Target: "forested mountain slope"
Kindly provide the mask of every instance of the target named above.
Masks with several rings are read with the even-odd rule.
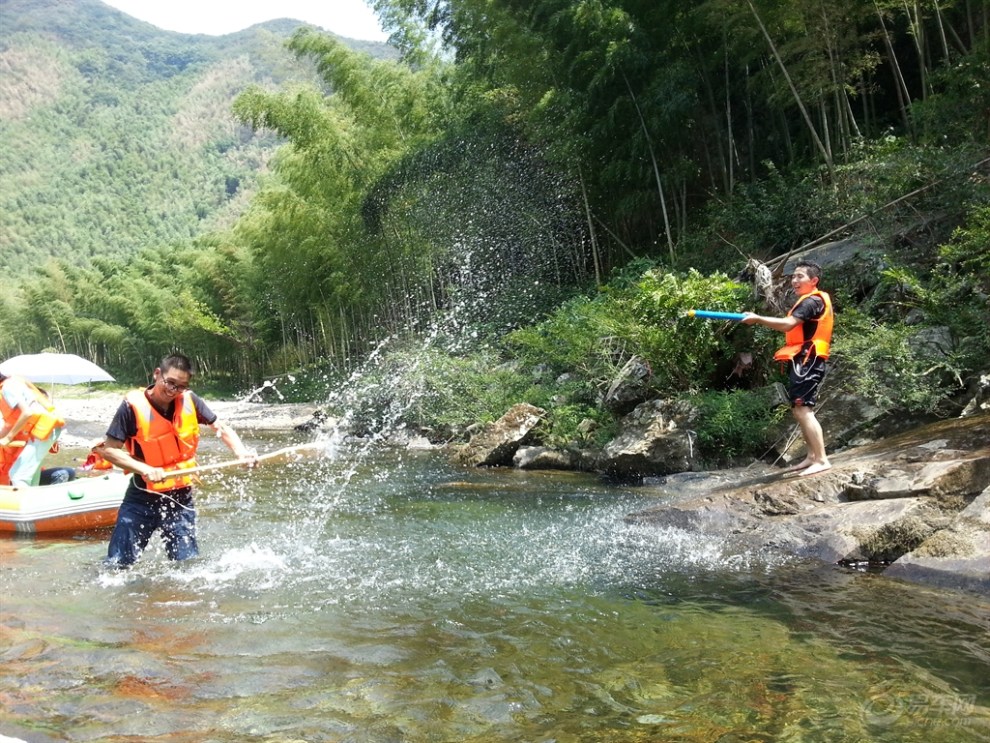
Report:
[[[156,32],[90,1],[65,4],[2,0],[4,194],[0,268],[13,275],[0,294],[0,356],[52,348],[84,354],[123,379],[146,380],[149,362],[178,347],[195,360],[205,380],[241,389],[281,373],[312,380],[309,395],[345,380],[391,345],[409,344],[411,357],[389,348],[390,364],[409,369],[416,421],[439,429],[502,415],[506,402],[568,400],[565,421],[605,415],[595,401],[632,355],[649,361],[665,396],[724,386],[717,362],[742,348],[715,326],[681,325],[689,307],[733,310],[754,305],[740,285],[723,286],[747,258],[775,266],[800,247],[845,237],[874,261],[829,279],[861,380],[896,379],[882,390],[930,389],[920,408],[987,368],[986,309],[958,298],[987,296],[990,26],[986,3],[771,0],[598,0],[594,2],[493,0],[376,0],[373,4],[397,51],[391,59],[377,59],[332,36],[302,29],[282,48],[290,23],[215,39]],[[935,333],[948,326],[959,343],[952,359],[933,361],[905,346],[923,321]],[[551,381],[538,395],[527,368],[552,369]],[[399,387],[391,377],[378,387],[393,393]],[[383,392],[380,411],[396,408]]]
[[[126,259],[143,248],[177,244],[209,230],[230,225],[243,210],[279,140],[271,133],[255,132],[237,122],[230,111],[233,99],[251,83],[274,89],[296,81],[321,85],[310,66],[285,50],[284,42],[301,23],[289,20],[272,21],[222,38],[162,31],[95,0],[1,0],[0,5],[0,207],[0,272],[17,277],[51,257],[86,266],[95,255]],[[377,56],[388,56],[387,46],[366,42],[348,44]]]

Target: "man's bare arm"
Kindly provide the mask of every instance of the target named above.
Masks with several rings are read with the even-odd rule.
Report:
[[[780,332],[786,333],[803,322],[801,319],[790,315],[783,317],[774,317],[762,316],[747,312],[741,321],[744,324],[749,325],[758,324]]]

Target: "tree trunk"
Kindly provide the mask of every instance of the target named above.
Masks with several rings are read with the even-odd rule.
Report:
[[[769,33],[751,0],[746,1],[762,33],[766,40],[777,63],[781,70],[798,107],[807,126],[811,137],[817,149],[824,159],[829,172],[830,179],[834,179],[834,170],[831,155],[820,138],[818,133],[790,75]]]
[[[933,0],[933,4],[936,16],[936,20],[944,55],[943,64],[947,65],[951,64],[950,52],[943,22],[943,18],[940,6],[939,5],[938,0]]]
[[[675,259],[675,252],[667,204],[657,159],[646,123],[636,98],[626,77],[623,72],[623,78],[636,111],[645,137],[653,168],[660,200],[670,259],[672,266]]]
[[[891,37],[887,29],[883,14],[878,4],[874,1],[874,6],[878,17],[894,78],[899,107],[905,129],[910,134],[912,129],[910,117],[908,113],[908,104],[910,100],[910,95],[897,58]]]
[[[912,32],[912,36],[918,56],[918,60],[922,100],[926,100],[928,96],[928,72],[926,61],[924,26],[919,1],[915,0],[911,8],[904,0],[905,12]]]
[[[712,137],[717,148],[717,166],[712,161],[706,136],[704,143],[706,158],[709,162],[709,178],[713,192],[716,192],[716,173],[720,174],[722,183],[721,190],[725,193],[730,192],[729,181],[729,171],[730,167],[723,144],[723,135],[720,116],[714,89],[699,49],[695,47],[696,56],[700,79],[702,83],[715,130]],[[727,125],[731,128],[731,111],[727,111]],[[728,91],[726,101],[728,105]]]
[[[733,128],[733,114],[731,102],[731,93],[728,48],[727,44],[723,44],[725,102],[728,157],[726,178],[727,178],[726,188],[729,195],[733,194],[735,179],[735,162],[738,154],[734,139]]]
[[[579,167],[579,179],[589,232],[590,241],[592,252],[592,258],[595,275],[596,286],[601,286],[602,282],[602,274],[593,220],[589,203],[583,174]]]

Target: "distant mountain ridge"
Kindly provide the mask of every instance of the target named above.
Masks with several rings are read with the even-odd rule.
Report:
[[[221,37],[164,31],[95,0],[0,0],[0,204],[0,270],[8,277],[22,276],[52,257],[83,265],[99,257],[126,258],[147,247],[171,249],[204,232],[229,225],[245,209],[258,178],[279,143],[272,135],[257,134],[239,124],[230,113],[231,102],[249,85],[321,84],[310,65],[294,59],[283,44],[302,23],[284,18]],[[394,56],[385,44],[355,41],[348,45],[377,57]]]

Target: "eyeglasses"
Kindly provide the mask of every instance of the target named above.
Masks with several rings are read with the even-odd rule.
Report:
[[[190,389],[188,385],[182,385],[168,379],[162,378],[159,380],[167,392],[171,394],[184,392]]]

